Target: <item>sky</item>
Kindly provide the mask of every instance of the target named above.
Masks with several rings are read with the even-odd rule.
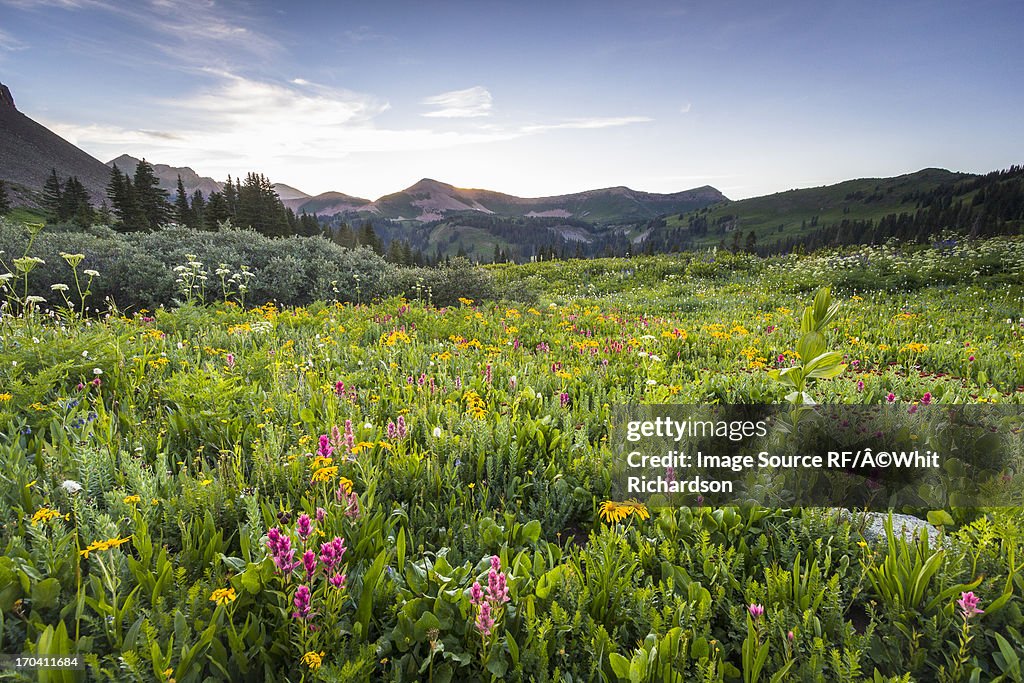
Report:
[[[104,162],[124,153],[173,166],[188,166],[218,180],[254,171],[312,194],[333,190],[374,200],[425,178],[534,198],[620,185],[651,192],[673,192],[711,184],[733,200],[863,177],[887,177],[930,167],[981,173],[1024,162],[1024,4],[1019,0],[810,2],[601,0],[387,2],[220,0],[0,0],[0,81],[10,86],[19,109]]]

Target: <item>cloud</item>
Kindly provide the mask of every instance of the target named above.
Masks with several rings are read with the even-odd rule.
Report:
[[[8,33],[0,29],[0,51],[15,51],[27,49],[28,46]]]
[[[521,129],[524,133],[538,133],[552,130],[571,129],[598,129],[621,126],[654,121],[650,117],[630,116],[628,117],[584,118],[571,119],[563,122],[551,124],[542,124],[526,126]]]
[[[140,55],[155,49],[173,62],[165,65],[195,67],[216,64],[228,69],[235,62],[250,63],[254,60],[268,60],[282,52],[280,44],[264,33],[244,24],[237,13],[229,15],[222,5],[210,0],[136,0],[129,2],[117,0],[0,0],[0,4],[31,11],[40,8],[56,8],[74,11],[100,12],[129,24],[128,39],[138,43]]]
[[[466,89],[446,92],[422,99],[422,104],[440,109],[422,114],[425,117],[452,118],[469,118],[489,116],[492,105],[492,95],[487,89],[481,86],[476,86]]]
[[[680,113],[685,114],[690,113],[693,104],[688,102],[680,108]]]

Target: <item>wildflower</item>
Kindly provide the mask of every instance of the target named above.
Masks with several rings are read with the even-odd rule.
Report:
[[[886,399],[887,403],[894,403],[896,399],[896,395],[891,392],[887,394]]]
[[[268,540],[266,544],[276,568],[278,572],[284,575],[290,574],[299,563],[294,560],[296,550],[291,547],[291,538],[281,533],[280,529],[273,527],[268,532]]]
[[[472,605],[478,606],[482,605],[484,601],[483,595],[483,591],[478,581],[474,583],[470,590],[470,600]]]
[[[752,617],[756,620],[763,616],[765,612],[764,607],[759,604],[753,603],[748,606],[748,611]]]
[[[295,607],[295,611],[292,615],[293,618],[303,620],[310,618],[312,616],[311,605],[311,600],[312,596],[309,587],[305,585],[300,585],[297,589],[293,601]]]
[[[330,437],[325,434],[319,436],[319,444],[317,452],[317,455],[324,458],[329,458],[333,453],[333,449],[330,443]]]
[[[349,479],[345,477],[341,477],[339,480],[339,485],[336,494],[336,500],[341,503],[353,490],[353,482]]]
[[[47,523],[62,514],[58,511],[50,508],[42,507],[35,512],[32,517],[31,523],[34,527],[41,523]]]
[[[961,597],[956,603],[960,607],[961,613],[965,621],[976,615],[982,614],[985,612],[977,608],[980,600],[972,591],[967,592],[962,592]]]
[[[326,482],[333,478],[338,473],[338,466],[332,466],[328,467],[323,467],[315,471],[310,479],[313,483]]]
[[[229,369],[233,369],[235,365],[235,358],[232,353],[228,353],[225,357],[226,363]]]
[[[475,622],[475,626],[480,633],[484,636],[490,636],[495,625],[495,621],[491,615],[491,608],[490,604],[486,602],[479,606],[479,610]]]
[[[305,568],[307,576],[307,580],[311,579],[316,570],[317,562],[316,553],[312,550],[307,550],[303,555],[302,559],[304,568]]]
[[[305,665],[310,669],[314,671],[318,670],[320,668],[325,652],[323,651],[319,652],[309,651],[304,654],[300,662]]]
[[[932,400],[932,396],[930,392],[926,392],[921,399],[921,403],[924,405],[929,405]]]
[[[0,393],[0,403],[4,403],[9,401],[13,398],[12,394],[8,393]]]
[[[83,489],[82,485],[78,482],[70,479],[65,481],[61,484],[61,488],[65,490],[67,493],[72,495],[77,493]]]
[[[344,515],[351,519],[359,518],[360,510],[357,494],[354,492],[349,493],[345,501],[346,507]]]
[[[326,511],[321,507],[317,507],[315,514],[315,518],[318,523],[323,522],[326,515]]]
[[[223,588],[217,589],[213,591],[209,599],[220,606],[226,605],[234,601],[237,597],[234,588],[229,587],[225,589]]]
[[[91,543],[84,549],[78,552],[81,556],[88,558],[89,554],[93,552],[103,552],[119,546],[129,541],[130,537],[125,538],[113,538],[101,541],[95,541]]]
[[[600,507],[600,517],[607,523],[616,523],[621,521],[626,518],[629,514],[628,506],[623,505],[614,501],[604,501]]]
[[[346,581],[347,579],[347,575],[343,573],[335,573],[330,577],[329,582],[332,586],[340,590],[345,588]]]
[[[862,381],[858,381],[856,387],[858,392],[863,392],[864,388],[864,382]]]
[[[434,438],[440,438],[442,435],[442,429],[438,426],[436,426],[433,430],[433,434]]]
[[[793,641],[795,637],[794,632],[791,630],[787,632],[787,638],[789,642]]]
[[[98,377],[94,378],[90,383],[93,387],[97,387],[101,386],[102,382],[102,380]]]
[[[306,514],[302,512],[297,519],[296,526],[296,530],[301,540],[306,541],[312,533],[312,519]]]
[[[336,537],[331,541],[320,545],[320,562],[324,565],[327,572],[329,573],[333,571],[335,567],[341,563],[343,555],[347,550],[344,539]]]
[[[130,504],[134,505],[139,503],[141,499],[139,495],[131,495],[124,497],[123,502],[126,504]]]

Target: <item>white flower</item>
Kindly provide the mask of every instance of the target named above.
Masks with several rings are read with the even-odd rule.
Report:
[[[60,283],[55,284],[51,285],[51,291],[68,291],[70,287],[66,284]]]
[[[373,429],[373,425],[369,422],[367,422],[364,424],[364,428],[368,430],[369,430]]]
[[[440,438],[442,434],[442,429],[438,426],[433,429],[433,436],[436,438]]]
[[[93,373],[93,374],[97,376],[103,374],[103,370],[102,369],[97,367],[98,368],[94,368]]]
[[[27,303],[43,303],[47,300],[45,298],[38,296],[29,296],[25,299]]]
[[[63,482],[61,486],[68,494],[75,494],[82,490],[82,484],[76,481],[68,479]]]
[[[648,379],[646,383],[649,385],[656,385],[657,383],[657,381],[652,379]]]
[[[99,272],[93,269],[87,269],[83,271],[84,274],[90,277],[97,277],[100,275]]]
[[[81,354],[83,358],[87,358],[89,354],[88,355],[88,350],[83,350],[82,354]]]

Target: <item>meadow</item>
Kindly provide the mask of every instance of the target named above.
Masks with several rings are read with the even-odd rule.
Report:
[[[373,301],[323,300],[304,306],[277,306],[243,297],[262,275],[194,258],[177,272],[178,306],[126,311],[89,295],[90,282],[105,278],[69,246],[58,265],[66,275],[44,303],[31,295],[32,253],[6,255],[0,341],[0,652],[81,653],[88,671],[42,671],[39,681],[369,680],[436,681],[1021,681],[1024,508],[952,509],[929,518],[942,528],[940,543],[894,534],[868,541],[856,519],[826,509],[745,507],[649,509],[641,503],[611,500],[609,422],[612,406],[623,403],[784,403],[790,390],[771,373],[799,363],[800,315],[826,285],[839,309],[826,334],[828,347],[843,356],[841,371],[806,388],[818,402],[853,404],[1024,403],[1024,241],[1012,237],[970,242],[951,239],[920,247],[881,246],[767,259],[724,252],[494,266],[485,273],[499,298],[438,303],[431,291]]]

